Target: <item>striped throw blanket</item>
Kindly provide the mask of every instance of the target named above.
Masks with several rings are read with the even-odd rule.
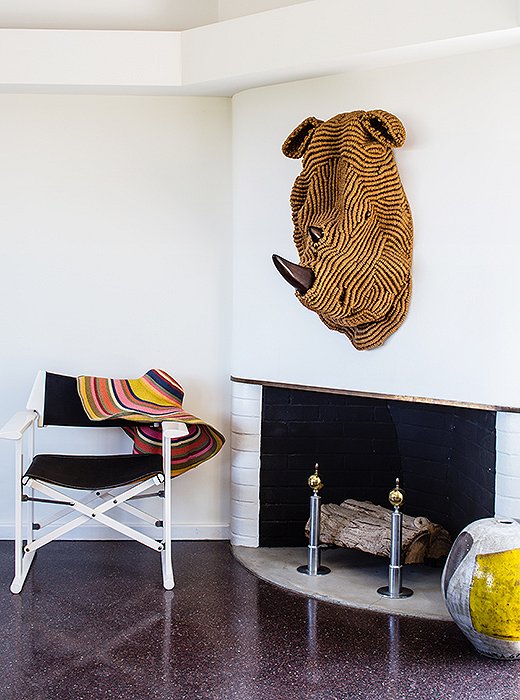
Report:
[[[162,454],[162,429],[159,422],[166,421],[178,421],[186,424],[189,434],[172,440],[172,477],[177,476],[203,463],[218,453],[225,441],[221,433],[207,423],[187,412],[182,407],[184,392],[181,386],[163,370],[151,369],[139,379],[114,379],[85,376],[78,377],[78,391],[85,411],[91,420],[96,421],[119,418],[139,423],[135,426],[126,426],[121,429],[134,440],[134,453]]]

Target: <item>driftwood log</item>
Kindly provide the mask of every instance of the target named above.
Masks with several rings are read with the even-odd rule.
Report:
[[[321,506],[320,543],[331,544],[342,547],[358,549],[375,555],[390,557],[391,510],[367,501],[359,501],[348,499],[339,504],[326,504]],[[403,514],[402,543],[402,564],[422,563],[427,559],[437,559],[448,554],[451,546],[451,540],[447,531],[441,526],[433,523],[426,517],[412,517]],[[305,530],[309,537],[309,521]]]

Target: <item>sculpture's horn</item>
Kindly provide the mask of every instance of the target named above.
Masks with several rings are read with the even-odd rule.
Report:
[[[315,277],[312,270],[291,262],[273,253],[272,259],[275,266],[285,280],[291,284],[296,290],[303,294],[311,288],[314,282]]]

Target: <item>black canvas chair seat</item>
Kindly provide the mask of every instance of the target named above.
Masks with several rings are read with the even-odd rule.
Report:
[[[91,490],[113,488],[130,484],[156,475],[162,472],[163,467],[161,455],[153,455],[135,454],[91,456],[73,455],[39,454],[34,459],[23,478],[34,478],[55,485],[77,489]]]

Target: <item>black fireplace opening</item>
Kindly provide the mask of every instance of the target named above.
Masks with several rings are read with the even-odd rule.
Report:
[[[446,528],[454,538],[470,521],[494,515],[495,483],[495,412],[471,408],[347,395],[288,388],[263,387],[260,469],[260,546],[304,546],[307,542],[304,529],[309,513],[310,490],[306,483],[317,461],[320,466],[320,474],[325,485],[320,493],[323,503],[340,503],[347,498],[369,501],[389,508],[388,494],[398,476],[405,493],[404,513],[413,516],[424,516]]]

